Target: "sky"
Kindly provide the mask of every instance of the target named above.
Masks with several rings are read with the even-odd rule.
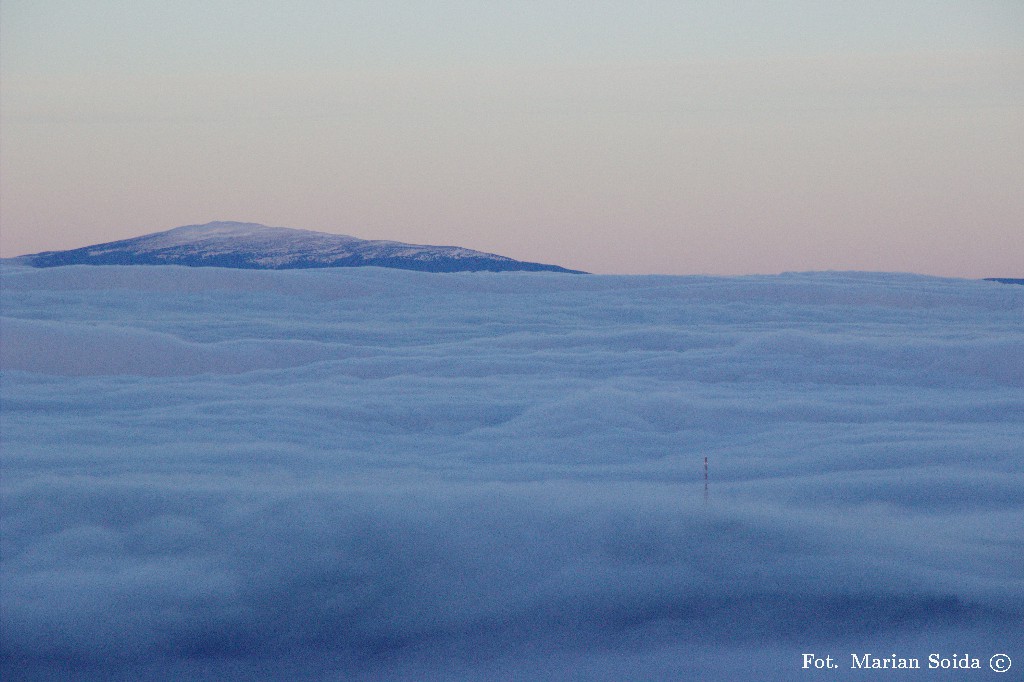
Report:
[[[0,255],[11,256],[126,238],[186,224],[233,220],[427,244],[450,244],[600,273],[734,274],[833,269],[903,271],[959,277],[1020,276],[1024,255],[1024,5],[1016,0],[908,0],[904,2],[543,2],[183,2],[4,0],[0,16]]]
[[[365,267],[284,271],[134,266],[34,268],[0,265],[4,302],[0,339],[3,403],[0,493],[0,676],[5,680],[845,680],[886,679],[850,669],[850,652],[920,658],[971,654],[988,680],[990,656],[1007,654],[1015,672],[1024,661],[1024,286],[878,273],[819,273],[742,277],[585,277],[546,273],[436,274]],[[964,680],[963,670],[924,670],[894,680]],[[833,656],[840,670],[801,670],[802,653]]]

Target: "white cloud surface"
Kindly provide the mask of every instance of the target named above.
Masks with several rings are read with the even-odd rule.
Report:
[[[163,267],[75,267],[44,270],[4,268],[0,356],[3,372],[2,654],[5,679],[405,679],[819,679],[799,668],[803,651],[834,655],[845,666],[827,679],[847,676],[851,651],[907,656],[1021,654],[1024,607],[1024,287],[899,275],[837,273],[737,278],[609,277],[506,273],[443,275],[372,269],[273,272]],[[711,481],[704,500],[703,457],[708,456]]]

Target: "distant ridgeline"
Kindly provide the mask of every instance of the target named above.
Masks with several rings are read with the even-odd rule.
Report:
[[[485,271],[541,271],[580,274],[584,273],[554,265],[520,261],[502,256],[459,247],[418,245],[382,240],[366,240],[348,236],[306,230],[266,226],[254,223],[215,222],[203,225],[190,225],[128,239],[68,250],[44,252],[10,259],[15,262],[35,267],[51,267],[69,265],[173,265],[254,269],[286,269],[372,266],[434,272]]]
[[[1002,283],[1007,284],[1013,284],[1024,285],[1024,279],[1006,278],[985,278],[985,281],[990,281]]]

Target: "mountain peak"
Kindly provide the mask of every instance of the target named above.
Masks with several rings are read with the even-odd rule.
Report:
[[[216,221],[204,224],[188,225],[127,239],[63,251],[46,252],[22,256],[18,260],[27,265],[42,267],[78,264],[109,265],[134,265],[173,264],[197,267],[206,266],[258,269],[282,269],[372,266],[439,272],[474,271],[544,271],[578,273],[558,266],[519,261],[507,257],[460,247],[419,245],[383,240],[364,240],[352,236],[234,221]]]

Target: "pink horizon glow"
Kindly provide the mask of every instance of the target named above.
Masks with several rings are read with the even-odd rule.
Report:
[[[899,27],[816,10],[798,26],[792,13],[766,14],[753,23],[718,14],[713,3],[683,11],[644,5],[630,16],[602,4],[587,24],[557,24],[540,9],[509,15],[482,3],[453,16],[404,7],[376,18],[368,4],[301,3],[293,16],[285,3],[237,27],[230,9],[172,10],[165,33],[150,12],[97,2],[144,35],[110,45],[110,18],[49,3],[4,3],[0,154],[0,256],[73,248],[211,220],[237,220],[425,244],[451,244],[521,259],[610,274],[739,274],[813,270],[876,270],[964,277],[1024,276],[1024,39],[1023,8],[1010,2],[979,3],[972,11],[947,2],[948,17],[911,2]]]

